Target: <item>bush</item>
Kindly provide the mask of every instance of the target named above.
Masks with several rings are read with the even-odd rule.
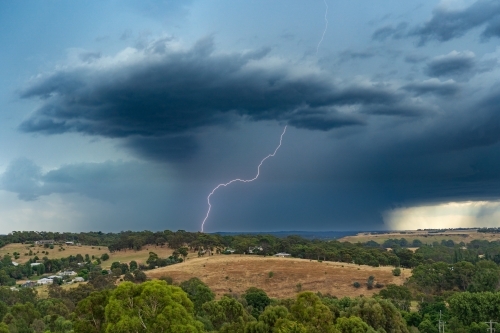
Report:
[[[376,286],[374,287],[379,289],[384,287],[385,285],[381,283],[378,282],[374,285]]]
[[[395,276],[400,276],[401,274],[401,269],[398,267],[392,270],[392,274]]]
[[[274,272],[272,271],[271,270],[268,274],[268,277],[271,278],[274,276]]]
[[[108,254],[106,253],[105,253],[101,255],[101,260],[104,261],[108,260],[110,258]]]
[[[145,273],[139,270],[135,270],[133,273],[134,275],[135,281],[141,283],[141,282],[145,282],[147,279],[147,277]]]
[[[162,276],[158,279],[164,281],[169,285],[173,285],[173,278],[169,276]]]
[[[360,283],[356,281],[356,282],[353,283],[353,286],[356,288],[358,288],[362,285]]]
[[[302,284],[300,283],[299,282],[296,286],[296,290],[297,292],[301,292],[302,290]]]
[[[134,282],[135,280],[134,276],[129,272],[125,273],[125,274],[123,278],[124,281],[127,281]]]
[[[369,290],[373,289],[374,284],[374,280],[375,280],[374,276],[370,276],[367,280],[367,287]]]

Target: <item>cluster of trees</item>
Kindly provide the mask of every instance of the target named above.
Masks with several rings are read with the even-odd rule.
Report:
[[[88,232],[75,233],[65,232],[50,232],[43,231],[39,232],[33,231],[14,231],[6,235],[0,235],[0,247],[12,243],[33,243],[42,240],[53,240],[58,243],[70,241],[87,245],[102,246],[106,246],[113,242],[117,238],[117,233]]]
[[[399,266],[400,260],[396,253],[389,252],[382,248],[372,248],[357,244],[353,244],[346,242],[314,240],[308,240],[298,236],[289,236],[280,238],[269,235],[226,235],[191,233],[180,230],[176,232],[166,231],[161,234],[155,233],[156,239],[152,242],[157,246],[167,246],[180,251],[184,250],[196,251],[201,255],[211,255],[215,253],[227,253],[226,249],[234,250],[235,255],[249,253],[260,255],[271,255],[281,252],[288,252],[294,257],[307,259],[337,261],[351,263],[366,264],[374,266],[386,265]],[[111,252],[117,251],[136,250],[146,245],[151,239],[122,234],[117,241],[108,247]]]
[[[419,243],[421,244],[418,249],[414,252],[406,248],[407,241],[403,238],[399,239],[391,239],[386,241],[382,244],[379,244],[374,241],[370,241],[363,244],[365,247],[374,248],[376,249],[390,247],[392,251],[396,254],[400,261],[400,265],[404,267],[412,268],[422,264],[427,264],[435,262],[444,262],[449,264],[453,264],[462,261],[466,261],[474,264],[481,260],[491,260],[500,265],[500,241],[474,240],[467,244],[462,242],[457,244],[452,240],[443,240],[439,243],[435,242],[431,245],[422,244],[418,239],[413,241],[412,245]]]
[[[500,232],[500,228],[480,228],[476,230],[478,231],[476,232],[489,233],[498,233]]]
[[[463,261],[453,264],[449,264],[442,262],[438,262],[430,264],[423,264],[414,268],[408,283],[427,295],[441,295],[447,291],[469,291],[473,292],[496,291],[499,286],[500,280],[500,268],[495,262],[487,260],[481,260],[474,264],[469,262]]]
[[[36,256],[23,264],[14,265],[12,258],[8,255],[4,255],[0,261],[0,286],[14,286],[17,280],[22,279],[28,279],[34,276],[39,276],[45,274],[53,274],[65,270],[73,270],[86,279],[89,272],[94,271],[98,271],[107,275],[107,271],[103,271],[100,266],[101,258],[90,258],[87,254],[85,257],[79,254],[75,255],[71,255],[65,258],[51,259],[44,257],[41,259]],[[32,265],[32,263],[37,263],[37,265]]]
[[[409,333],[408,328],[399,310],[389,301],[376,298],[339,299],[310,292],[299,293],[296,298],[280,300],[270,299],[262,289],[250,288],[242,295],[225,295],[217,301],[211,289],[197,278],[182,282],[178,287],[161,280],[150,281],[139,283],[125,282],[116,287],[104,276],[99,283],[93,282],[74,289],[65,290],[58,286],[51,286],[48,299],[38,298],[35,291],[28,289],[15,292],[5,288],[0,290],[0,332],[44,332],[73,333],[156,332],[225,332],[229,333],[314,332],[348,333],[361,332],[396,332]]]
[[[15,242],[32,242],[43,239],[53,239],[57,241],[65,241],[69,240],[91,245],[107,246],[111,252],[133,250],[139,250],[146,246],[167,246],[174,249],[184,249],[197,252],[201,255],[210,255],[214,253],[222,253],[229,248],[237,254],[250,253],[264,255],[270,255],[280,252],[290,253],[293,257],[318,260],[326,260],[380,266],[391,265],[412,268],[424,263],[443,261],[450,264],[461,261],[476,262],[482,257],[500,263],[500,241],[491,242],[476,240],[468,244],[461,243],[457,244],[451,240],[446,240],[430,245],[425,245],[419,240],[408,241],[404,238],[398,239],[390,239],[381,244],[374,241],[370,241],[363,244],[354,244],[332,240],[310,240],[297,236],[277,237],[270,235],[230,235],[208,234],[179,230],[175,232],[169,230],[154,232],[145,230],[138,232],[126,231],[118,233],[106,233],[98,232],[76,233],[38,232],[14,232],[8,235],[0,236],[0,245]],[[407,247],[420,247],[414,254]],[[391,253],[385,248],[392,248]],[[154,266],[164,266],[160,263]]]
[[[49,298],[40,298],[34,289],[27,288],[16,291],[0,287],[0,333],[15,332],[100,333],[153,332],[173,332],[276,333],[281,332],[320,333],[431,333],[438,332],[437,323],[440,319],[446,323],[445,332],[461,333],[486,331],[486,320],[500,321],[500,292],[456,292],[444,297],[434,296],[419,302],[417,311],[410,312],[410,302],[413,298],[411,289],[406,286],[389,285],[374,297],[340,298],[306,291],[297,294],[296,298],[284,299],[271,299],[262,289],[251,287],[243,295],[227,294],[218,299],[206,284],[197,278],[181,282],[177,287],[170,278],[138,283],[124,282],[115,287],[114,279],[108,276],[101,276],[75,288],[64,289],[56,285],[49,287]]]
[[[0,258],[0,286],[14,286],[19,279],[29,279],[35,276],[40,276],[46,274],[54,274],[61,271],[68,270],[74,271],[81,277],[88,281],[94,275],[108,275],[109,271],[101,268],[101,262],[109,260],[110,256],[106,252],[99,257],[77,254],[62,258],[50,259],[46,256],[41,259],[37,256],[30,259],[25,263],[16,265],[13,262],[11,256],[5,255]],[[146,276],[143,271],[149,269],[166,266],[182,262],[188,253],[187,248],[182,247],[172,253],[174,254],[167,258],[160,258],[155,252],[150,252],[145,264],[140,265],[134,260],[128,264],[125,262],[113,262],[111,265],[111,273],[115,278],[124,275],[124,280],[129,281],[142,282],[146,280]],[[70,279],[66,276],[57,280],[61,285],[64,279]],[[38,265],[31,265],[34,263]]]

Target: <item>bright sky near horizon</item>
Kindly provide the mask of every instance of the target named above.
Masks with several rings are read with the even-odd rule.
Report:
[[[276,141],[285,125],[289,126],[278,154],[262,166],[258,181],[219,189],[211,198],[212,207],[205,231],[358,230],[488,226],[499,226],[500,210],[500,2],[496,0],[370,1],[307,0],[119,1],[32,1],[0,3],[0,44],[0,201],[0,234],[15,230],[100,231],[181,229],[198,231],[207,209],[206,195],[217,185],[235,178],[251,179],[259,162],[276,148]]]

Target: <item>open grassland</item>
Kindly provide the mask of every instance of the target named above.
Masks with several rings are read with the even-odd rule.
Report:
[[[163,247],[151,245],[152,246],[146,246],[142,249],[138,251],[130,250],[109,253],[110,259],[102,263],[102,268],[109,268],[112,262],[117,262],[130,263],[130,261],[135,260],[139,264],[145,264],[149,256],[149,252],[153,252],[157,254],[161,258],[166,258],[172,255],[174,250],[164,246]],[[198,254],[190,252],[188,258],[190,258]]]
[[[40,259],[46,256],[50,259],[57,259],[79,254],[85,257],[86,253],[91,257],[100,258],[103,253],[109,253],[110,259],[102,262],[101,266],[105,269],[110,268],[112,262],[118,261],[128,263],[133,260],[137,261],[139,263],[145,263],[149,256],[149,252],[155,252],[162,258],[166,258],[172,254],[173,250],[165,246],[161,247],[152,245],[150,246],[146,246],[139,251],[129,250],[123,250],[118,252],[110,253],[107,247],[103,246],[63,246],[64,250],[59,251],[60,245],[54,245],[54,249],[46,248],[39,246],[32,247],[28,244],[14,243],[0,248],[0,256],[3,256],[7,254],[11,256],[12,260],[22,264],[26,262],[31,258],[38,256]],[[13,253],[16,252],[20,253],[19,259],[14,259]],[[31,256],[25,254],[29,252],[31,248],[33,255]],[[48,251],[48,255],[41,252],[43,251]],[[193,252],[189,254],[193,257]]]
[[[30,247],[30,244],[13,243],[0,248],[0,257],[9,254],[12,258],[12,260],[22,264],[26,262],[31,258],[38,256],[40,259],[46,256],[50,259],[56,259],[70,256],[80,254],[84,257],[87,253],[90,257],[94,256],[99,257],[104,253],[109,253],[107,247],[91,246],[63,246],[64,250],[60,250],[60,245],[54,245],[54,249],[46,248],[40,246]],[[13,253],[16,252],[20,253],[19,259],[14,259]],[[31,256],[25,254],[29,252],[31,248],[33,255]],[[41,253],[48,250],[49,254]]]
[[[443,240],[452,240],[456,243],[465,242],[463,243],[468,243],[474,240],[484,240],[491,241],[500,240],[500,234],[478,232],[475,230],[459,230],[455,231],[449,231],[437,233],[430,233],[426,231],[414,231],[390,232],[381,234],[361,233],[354,236],[347,236],[338,240],[342,242],[344,241],[353,243],[357,243],[359,242],[364,243],[371,240],[381,244],[390,239],[396,239],[405,238],[410,244],[413,240],[417,239],[421,241],[425,244],[431,244],[434,242],[440,242]]]
[[[411,274],[411,270],[403,270],[400,278],[392,275],[392,267],[375,267],[333,262],[319,262],[302,259],[230,255],[217,255],[215,256],[190,259],[183,263],[156,269],[145,273],[151,278],[158,278],[164,276],[169,276],[173,278],[174,282],[178,283],[193,277],[198,277],[211,288],[218,297],[230,292],[242,294],[247,288],[254,286],[263,289],[269,296],[279,298],[294,297],[297,292],[306,290],[316,292],[329,293],[338,297],[354,297],[362,295],[369,296],[379,291],[378,289],[367,290],[365,283],[370,275],[375,276],[375,281],[385,285],[391,283],[401,285]],[[363,286],[357,289],[352,285],[357,281]]]
[[[43,285],[41,286],[34,287],[37,292],[37,295],[41,298],[48,298],[49,285]],[[81,284],[85,284],[88,282],[77,282],[79,283],[65,284],[61,285],[61,288],[65,290],[76,288]]]

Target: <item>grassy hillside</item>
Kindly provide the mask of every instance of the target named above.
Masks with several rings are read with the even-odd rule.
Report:
[[[411,242],[417,238],[425,244],[431,244],[436,241],[440,243],[443,240],[452,240],[456,243],[465,242],[463,243],[468,243],[474,240],[484,240],[491,241],[500,240],[500,234],[492,233],[486,233],[478,232],[475,230],[467,230],[465,231],[450,231],[435,233],[429,233],[426,231],[415,231],[395,232],[391,232],[379,234],[364,233],[360,233],[354,236],[347,236],[338,240],[341,241],[345,241],[353,243],[361,242],[362,243],[372,240],[380,244],[389,239],[397,239],[404,238],[408,241]]]
[[[370,275],[374,276],[377,282],[384,284],[394,283],[400,285],[411,275],[410,270],[403,270],[402,276],[396,277],[392,275],[392,267],[374,267],[332,262],[320,262],[301,259],[230,255],[220,255],[216,256],[189,259],[184,263],[160,268],[145,272],[150,278],[158,278],[165,275],[173,278],[175,282],[180,282],[193,277],[198,277],[212,289],[218,297],[230,292],[242,293],[251,286],[261,288],[273,298],[294,297],[298,291],[310,290],[315,292],[328,293],[339,297],[348,296],[352,297],[362,295],[367,296],[379,291],[379,289],[368,290],[365,286],[366,281]],[[358,290],[352,286],[356,280],[363,285]]]
[[[112,262],[116,261],[128,263],[133,260],[144,264],[149,256],[150,251],[157,253],[161,257],[167,257],[171,255],[173,251],[172,249],[166,247],[147,246],[139,251],[130,250],[111,253],[109,252],[107,247],[91,246],[63,246],[64,250],[59,251],[59,246],[54,244],[54,249],[45,248],[42,246],[29,247],[29,244],[13,243],[0,248],[0,257],[9,254],[13,260],[21,264],[27,262],[30,258],[34,258],[35,255],[41,258],[46,256],[50,259],[54,259],[66,257],[73,255],[81,254],[84,257],[87,253],[91,258],[93,254],[97,258],[107,252],[111,258],[109,260],[102,262],[102,267],[106,269],[110,267]],[[19,259],[14,259],[13,253],[16,252],[20,253]],[[30,248],[34,255],[24,255],[27,253],[29,254]],[[48,255],[41,251],[49,251]]]

